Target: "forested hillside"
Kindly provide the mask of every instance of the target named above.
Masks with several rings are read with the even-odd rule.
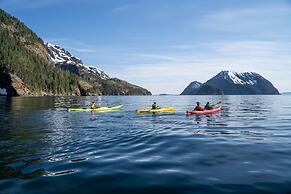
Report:
[[[16,18],[12,16],[0,9],[0,88],[6,89],[8,95],[14,96],[17,95],[110,95],[119,94],[128,95],[133,94],[138,95],[151,94],[143,88],[138,89],[129,87],[125,89],[129,90],[134,89],[134,92],[126,92],[118,91],[118,88],[114,87],[114,90],[110,88],[106,88],[106,86],[111,87],[112,84],[108,83],[93,83],[75,74],[57,67],[51,59],[42,39],[37,36],[34,32]],[[115,91],[112,93],[106,91],[108,91]]]

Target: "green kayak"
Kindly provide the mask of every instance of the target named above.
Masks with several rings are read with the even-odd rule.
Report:
[[[94,109],[88,108],[70,108],[69,107],[68,112],[106,112],[117,111],[121,109],[122,107],[122,105],[118,105],[120,106],[106,107],[102,107]]]

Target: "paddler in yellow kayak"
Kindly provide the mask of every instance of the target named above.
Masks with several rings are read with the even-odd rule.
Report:
[[[92,101],[91,104],[91,109],[95,109],[96,105],[95,102]]]
[[[91,109],[96,109],[101,107],[97,105],[96,105],[94,101],[92,101],[91,104]]]
[[[156,104],[156,103],[155,101],[152,105],[152,109],[154,110],[162,108],[160,106]]]

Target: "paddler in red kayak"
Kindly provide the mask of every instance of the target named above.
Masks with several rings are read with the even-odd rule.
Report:
[[[203,111],[206,110],[202,107],[200,102],[197,102],[197,105],[194,109],[194,111]]]
[[[205,110],[209,110],[213,109],[213,106],[210,105],[210,102],[207,102],[204,108]]]

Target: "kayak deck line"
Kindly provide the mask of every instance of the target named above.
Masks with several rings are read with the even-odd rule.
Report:
[[[121,109],[122,107],[122,105],[118,105],[120,106],[106,107],[102,107],[94,109],[88,108],[70,108],[69,107],[68,112],[106,112],[117,111]]]

